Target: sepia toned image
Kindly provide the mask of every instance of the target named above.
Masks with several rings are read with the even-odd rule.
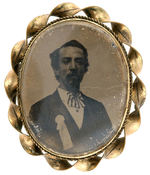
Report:
[[[24,120],[29,133],[32,137],[42,148],[50,153],[75,157],[95,152],[107,145],[118,133],[124,121],[126,114],[129,101],[129,70],[124,51],[115,37],[105,28],[93,22],[89,22],[85,20],[71,19],[64,21],[60,21],[49,26],[39,33],[31,42],[30,46],[26,52],[22,70],[20,74],[21,78],[20,82],[20,95]]]

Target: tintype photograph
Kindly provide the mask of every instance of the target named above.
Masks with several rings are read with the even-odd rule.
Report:
[[[118,132],[120,127],[123,123],[126,112],[125,110],[128,103],[128,72],[129,72],[125,56],[117,40],[103,27],[83,20],[82,22],[77,20],[72,20],[64,22],[59,22],[49,26],[38,35],[34,39],[31,43],[30,47],[26,52],[24,65],[21,75],[21,90],[20,90],[24,116],[27,128],[34,140],[44,149],[49,152],[66,155],[74,155],[74,156],[86,154],[96,151],[109,143]]]

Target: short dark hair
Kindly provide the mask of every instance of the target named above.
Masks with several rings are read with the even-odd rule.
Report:
[[[50,53],[49,57],[50,55],[51,61],[51,65],[54,70],[58,70],[59,68],[59,61],[58,63],[59,59],[59,50],[62,48],[68,47],[70,47],[68,46],[75,47],[79,48],[83,50],[83,52],[85,59],[85,73],[88,69],[89,64],[88,61],[88,55],[87,50],[82,44],[75,40],[70,40],[72,41],[67,42],[64,44],[59,48],[58,48],[51,53]]]

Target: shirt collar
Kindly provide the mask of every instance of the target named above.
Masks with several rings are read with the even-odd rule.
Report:
[[[62,102],[66,105],[72,106],[73,105],[74,107],[76,102],[73,100],[71,104],[69,101],[70,101],[69,98],[70,94],[73,98],[73,94],[70,92],[64,89],[60,88],[58,88],[58,92],[61,98]],[[79,103],[75,106],[84,107],[85,106],[83,101],[83,97],[81,92],[80,91],[77,95],[77,96],[74,97],[78,98]]]

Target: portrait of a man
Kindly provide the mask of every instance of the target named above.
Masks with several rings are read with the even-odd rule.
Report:
[[[112,124],[107,112],[102,102],[96,100],[82,93],[80,89],[80,85],[90,65],[88,59],[88,54],[87,50],[78,40],[72,40],[65,43],[60,47],[55,50],[49,55],[51,66],[53,70],[55,76],[59,84],[54,93],[51,94],[32,105],[30,111],[29,116],[31,123],[32,130],[35,130],[35,133],[41,137],[45,137],[51,144],[51,148],[57,150],[57,151],[62,150],[66,151],[79,150],[78,152],[83,152],[86,147],[92,148],[93,144],[98,145],[103,142],[108,133],[112,131]]]

